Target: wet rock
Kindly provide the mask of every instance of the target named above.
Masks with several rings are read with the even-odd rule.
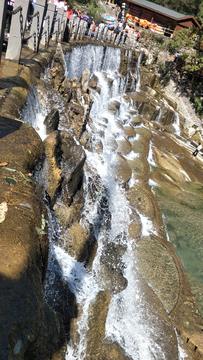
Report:
[[[65,78],[61,85],[60,93],[62,94],[67,101],[67,102],[71,102],[70,101],[72,97],[72,82],[69,78]]]
[[[68,133],[64,131],[61,131],[60,136],[62,155],[63,160],[61,164],[61,168],[63,171],[63,180],[61,184],[62,190],[62,201],[66,204],[70,205],[72,203],[74,195],[76,194],[77,190],[81,187],[82,183],[83,173],[83,167],[86,157],[85,151],[81,145],[77,145],[73,137]]]
[[[74,77],[72,81],[72,96],[73,102],[80,104],[82,103],[82,93],[81,86],[78,82],[78,78],[76,77]]]
[[[135,127],[134,129],[132,126],[125,126],[124,128],[124,132],[126,136],[131,137],[135,135],[136,133]]]
[[[59,119],[59,113],[57,109],[55,108],[53,108],[49,114],[46,117],[44,121],[44,125],[46,126],[46,133],[49,134],[53,131],[57,130],[58,129]]]
[[[156,117],[157,115],[157,105],[151,101],[147,101],[149,102],[142,103],[141,107],[139,109],[139,114],[143,116],[146,120],[152,120],[156,113]]]
[[[144,172],[145,170],[143,162],[138,158],[136,158],[132,160],[128,160],[128,163],[130,167],[131,168],[133,173],[136,176],[134,177],[138,176],[141,176]]]
[[[111,298],[110,294],[106,291],[100,291],[97,295],[95,302],[89,310],[89,316],[88,325],[89,329],[87,333],[87,349],[86,351],[87,357],[90,356],[96,356],[99,352],[102,356],[102,342],[105,337],[105,327],[106,319]]]
[[[69,255],[73,257],[78,261],[84,262],[88,257],[88,244],[89,234],[88,230],[84,228],[78,223],[74,223],[61,237],[60,241]]]
[[[118,152],[122,153],[120,154],[125,154],[129,153],[132,149],[132,145],[130,141],[125,138],[121,139],[123,140],[117,140],[118,148]]]
[[[150,72],[148,69],[141,67],[140,70],[140,76],[141,88],[142,90],[145,89],[146,86],[148,86],[154,89],[156,89],[157,86],[159,86],[160,78],[158,75],[154,74],[154,72]]]
[[[59,132],[54,132],[51,134],[45,139],[44,144],[46,152],[47,160],[48,164],[47,175],[48,184],[46,190],[50,198],[50,202],[51,206],[53,206],[56,198],[61,181],[61,177],[62,171],[59,166],[59,159],[60,153],[59,155],[60,147],[60,141]],[[58,160],[57,157],[57,152],[58,154]]]
[[[9,167],[20,172],[15,172],[16,184],[10,184],[4,180],[9,170],[1,168],[0,181],[1,190],[0,203],[5,202],[5,195],[8,208],[5,219],[1,224],[0,248],[4,250],[0,265],[1,280],[0,285],[0,315],[1,319],[0,334],[0,354],[6,359],[20,359],[31,358],[35,360],[49,358],[65,344],[65,335],[61,317],[57,314],[45,303],[44,292],[44,284],[48,259],[48,230],[45,223],[47,216],[40,189],[36,182],[30,178],[26,183],[24,182],[27,171],[32,172],[37,164],[43,161],[44,150],[43,143],[34,129],[22,122],[18,129],[7,119],[7,129],[12,131],[5,134],[0,143],[0,151],[3,155],[5,162],[9,162]],[[43,233],[38,234],[37,229],[43,229]],[[16,169],[16,160],[18,163]]]
[[[53,208],[57,217],[57,219],[61,228],[64,231],[68,228],[74,223],[79,221],[81,215],[85,200],[84,197],[83,189],[81,186],[80,190],[78,190],[73,199],[73,201],[70,206],[66,206],[61,202],[61,198],[59,196],[59,201],[55,204]]]
[[[119,244],[113,243],[109,243],[111,244],[107,244],[103,250],[100,260],[100,268],[101,284],[103,284],[104,288],[112,294],[115,294],[125,289],[127,285],[127,279],[123,276],[122,265],[123,267],[122,261],[121,259],[126,250],[124,246]]]
[[[125,56],[125,49],[123,48],[121,48],[121,56],[120,69],[119,73],[123,76],[126,76],[127,75],[128,67],[128,56]]]
[[[145,145],[143,144],[144,143],[138,140],[133,140],[132,143],[132,150],[136,153],[142,153],[144,151],[145,147]]]
[[[91,108],[92,104],[92,100],[87,93],[86,102],[83,106],[76,103],[72,101],[69,104],[69,119],[71,128],[74,132],[77,139],[81,139],[79,138],[83,135],[82,134],[86,129],[86,125],[89,120],[89,115]]]
[[[115,342],[113,342],[109,339],[105,338],[105,327],[106,319],[111,298],[110,294],[105,291],[100,291],[97,295],[94,303],[91,307],[89,311],[89,318],[88,325],[89,329],[87,333],[87,347],[85,360],[89,360],[91,359],[95,360],[99,359],[104,360],[106,359],[111,360],[131,360],[131,358],[125,355],[124,350]]]
[[[80,80],[82,93],[86,93],[87,91],[88,85],[90,78],[90,71],[88,69],[84,69],[84,71],[83,72]]]
[[[116,141],[114,137],[108,137],[108,138],[105,142],[106,145],[111,152],[114,152],[118,147],[117,141]]]
[[[64,54],[62,49],[62,45],[59,43],[58,43],[55,55],[54,54],[54,59],[52,69],[52,76],[54,80],[54,87],[56,90],[60,90],[61,84],[63,81],[65,77],[65,70],[66,68]]]
[[[136,128],[136,133],[143,137],[150,137],[151,135],[151,131],[143,127],[138,127],[140,128]]]
[[[113,157],[111,166],[114,173],[115,174],[115,178],[118,182],[120,184],[125,186],[128,181],[130,180],[132,173],[132,171],[127,162],[127,161],[122,155],[118,154]]]
[[[127,197],[133,207],[138,210],[138,212],[145,216],[151,220],[153,220],[155,216],[155,212],[153,204],[151,199],[143,189],[137,185],[132,188],[130,188],[127,192]]]
[[[168,125],[172,123],[173,123],[175,114],[173,113],[175,112],[165,107],[164,110],[162,107],[161,115],[159,119],[160,123],[162,123],[164,125]]]
[[[180,282],[178,270],[175,262],[172,256],[168,251],[165,246],[162,245],[158,239],[144,237],[139,240],[139,245],[136,249],[136,251],[138,262],[137,261],[138,268],[141,274],[145,279],[147,283],[151,286],[161,301],[168,313],[172,311],[176,305],[178,300],[180,288],[179,282]]]
[[[91,79],[89,81],[89,87],[95,89],[97,88],[97,82],[95,80]]]
[[[131,208],[130,219],[130,224],[128,226],[128,232],[130,239],[133,239],[136,243],[141,233],[142,227],[142,225],[140,217],[136,211],[135,209]]]
[[[116,106],[112,104],[108,104],[108,110],[113,113],[115,114],[117,111],[117,110]]]
[[[83,98],[86,105],[90,105],[91,99],[90,100],[90,95],[86,93],[83,95]]]

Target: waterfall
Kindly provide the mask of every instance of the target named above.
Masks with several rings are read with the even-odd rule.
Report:
[[[181,135],[180,124],[180,122],[179,115],[175,112],[174,120],[173,125],[175,132],[176,135]]]
[[[135,73],[130,72],[131,78],[132,76],[132,81],[130,89],[130,92],[135,92],[135,91],[139,92],[140,90],[140,73],[139,68],[140,70],[140,65],[142,57],[142,53],[140,51],[138,58],[137,64],[136,66]],[[136,87],[135,84],[135,80],[137,80]]]
[[[101,93],[92,95],[94,100],[90,115],[94,126],[92,133],[92,151],[86,150],[87,158],[85,168],[84,185],[85,203],[80,222],[82,226],[87,228],[91,225],[98,244],[97,252],[91,269],[86,270],[84,263],[79,263],[73,258],[56,242],[50,244],[49,264],[48,268],[46,290],[57,300],[57,294],[52,293],[52,286],[56,272],[60,270],[60,275],[76,299],[77,303],[83,311],[77,325],[80,340],[76,345],[70,341],[67,345],[67,360],[84,360],[86,356],[88,321],[88,311],[90,306],[95,300],[96,296],[100,290],[112,291],[111,298],[106,324],[106,339],[117,343],[123,348],[124,352],[134,360],[149,360],[158,359],[172,360],[163,345],[169,340],[164,337],[165,325],[164,321],[159,319],[158,310],[153,308],[153,304],[150,300],[137,270],[135,245],[128,233],[128,227],[132,210],[126,197],[124,187],[119,184],[118,175],[115,169],[118,164],[119,153],[116,146],[125,136],[123,126],[131,122],[131,102],[128,102],[122,97],[126,82],[119,76],[120,56],[120,49],[107,47],[87,45],[77,47],[65,55],[66,67],[66,76],[70,78],[81,77],[83,70],[87,67],[98,79],[98,85],[101,89]],[[114,283],[110,285],[103,274],[105,270],[103,263],[109,245],[113,248],[120,247],[124,251],[119,264],[125,283],[120,291],[118,284]],[[146,236],[154,231],[152,222],[140,214],[142,229],[142,235]],[[97,196],[93,199],[89,190],[92,185],[89,180],[95,171],[100,185]],[[48,112],[48,108],[40,108],[41,118],[41,126],[34,119],[31,124],[41,128],[44,118]],[[137,83],[136,92],[140,90],[140,83],[139,68],[142,56],[140,52],[136,70]],[[60,230],[53,215],[49,228],[53,227],[60,238]],[[108,107],[116,102],[118,106],[116,112],[111,112]],[[113,259],[108,260],[113,269],[114,264]],[[32,101],[28,100],[28,107],[32,108]],[[26,110],[23,112],[24,119],[28,116]],[[151,147],[149,157],[152,162],[152,150]],[[39,117],[33,111],[33,118]],[[136,154],[124,154],[130,157]],[[103,150],[97,152],[98,146]],[[90,131],[89,124],[86,129]],[[56,267],[56,261],[60,269]]]
[[[142,58],[142,52],[140,52],[138,59],[137,65],[136,68],[136,77],[137,81],[136,86],[136,91],[139,92],[140,90],[140,72],[139,72],[141,60]]]
[[[105,71],[107,70],[118,71],[120,64],[120,48],[115,49],[114,57],[112,60],[111,53],[111,47],[104,48],[103,46],[97,46],[88,45],[76,47],[70,52],[66,54],[65,58],[67,67],[66,66],[66,71],[65,75],[70,78],[78,77],[79,80],[85,68],[87,68],[92,74],[96,71]]]

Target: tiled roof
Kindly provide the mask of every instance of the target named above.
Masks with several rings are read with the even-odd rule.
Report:
[[[191,15],[186,15],[179,13],[175,11],[162,6],[151,2],[152,1],[142,0],[128,0],[132,3],[137,4],[141,6],[144,6],[151,9],[152,10],[159,12],[165,15],[169,16],[173,18],[179,19],[180,18],[184,18],[191,17]]]

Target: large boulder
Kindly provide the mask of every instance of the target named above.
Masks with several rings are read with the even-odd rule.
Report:
[[[58,43],[55,55],[54,54],[54,59],[52,67],[52,75],[54,82],[54,87],[56,90],[60,90],[61,84],[63,82],[65,75],[65,68],[66,68],[65,64],[65,60],[63,51],[62,46],[60,43]]]
[[[77,145],[73,137],[69,133],[65,131],[61,131],[60,135],[61,147],[62,155],[61,168],[63,172],[62,176],[63,180],[61,184],[62,192],[61,199],[65,204],[69,205],[73,202],[73,198],[77,191],[81,187],[83,176],[83,167],[86,157],[85,151],[81,145]]]
[[[46,161],[48,166],[45,166],[44,169],[46,175],[47,181],[47,186],[46,191],[49,196],[50,200],[50,204],[52,208],[53,206],[60,186],[61,180],[61,176],[62,170],[60,169],[59,162],[59,156],[57,159],[57,152],[59,155],[60,149],[60,141],[59,132],[55,131],[46,138],[44,142],[46,153]]]
[[[106,245],[103,250],[100,261],[100,284],[104,284],[105,288],[112,294],[114,294],[120,292],[126,288],[127,284],[127,279],[123,276],[122,265],[122,257],[126,250],[124,246],[120,244],[117,244],[112,242],[112,243]]]
[[[58,109],[54,108],[52,108],[50,112],[46,117],[44,121],[44,125],[46,126],[46,133],[49,134],[53,131],[57,130],[58,129],[59,119],[59,113]]]
[[[100,291],[97,295],[95,303],[90,307],[89,314],[89,318],[88,325],[89,329],[87,333],[87,343],[86,360],[91,360],[89,359],[96,360],[98,359],[103,360],[107,359],[110,360],[130,360],[131,358],[126,355],[124,351],[116,342],[112,342],[111,340],[105,339],[105,326],[108,309],[110,303],[111,297],[109,293],[105,291]]]
[[[68,103],[71,100],[72,96],[72,82],[69,78],[65,78],[61,85],[60,93],[62,94],[67,101]]]
[[[86,93],[87,91],[88,85],[90,78],[90,71],[88,69],[84,69],[84,71],[83,72],[80,80],[82,93]]]

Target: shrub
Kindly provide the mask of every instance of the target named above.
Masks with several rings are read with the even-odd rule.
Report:
[[[176,53],[178,51],[183,47],[192,48],[194,44],[194,41],[191,35],[191,30],[189,29],[182,29],[184,30],[177,31],[173,36],[163,47],[163,49],[168,50],[171,55]]]

